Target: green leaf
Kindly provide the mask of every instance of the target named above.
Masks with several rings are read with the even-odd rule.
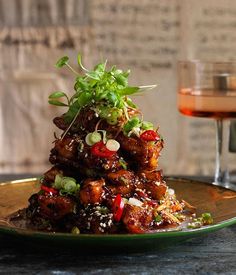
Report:
[[[101,106],[99,109],[99,116],[102,118],[106,119],[110,113],[110,108],[106,106]]]
[[[67,63],[69,59],[69,57],[67,56],[63,56],[63,57],[59,59],[55,65],[57,68],[60,68],[67,64]]]
[[[119,98],[118,94],[114,91],[110,92],[107,94],[107,100],[111,103],[116,106],[116,104],[117,104],[119,100]]]
[[[140,119],[138,117],[134,117],[132,118],[124,125],[123,129],[125,133],[126,134],[130,132],[134,127],[136,127],[140,126]]]
[[[116,82],[120,85],[124,87],[126,87],[128,84],[127,78],[122,75],[123,74],[117,74],[119,75],[115,75]]]
[[[137,107],[129,97],[128,99],[127,97],[126,102],[128,105],[129,106],[136,109]]]
[[[100,80],[100,76],[99,72],[93,71],[89,71],[91,72],[87,72],[86,75],[91,78],[95,80]]]
[[[68,106],[68,105],[62,102],[55,100],[48,100],[48,103],[52,105],[61,106]]]
[[[69,124],[73,119],[77,113],[80,108],[78,105],[78,102],[77,101],[75,102],[70,106],[68,110],[63,116],[63,117],[65,121],[65,122]]]
[[[83,92],[78,95],[78,100],[77,98],[79,106],[82,107],[88,104],[88,103],[91,99],[92,97],[91,93],[87,92]]]
[[[76,80],[76,82],[74,86],[74,88],[76,91],[80,90],[85,91],[89,90],[89,85],[86,80],[82,77],[78,77]]]
[[[118,92],[121,96],[130,95],[135,93],[139,91],[139,88],[137,87],[126,87],[126,88],[119,90],[118,91]]]
[[[53,92],[53,93],[49,95],[49,99],[61,98],[62,97],[67,97],[67,96],[64,92],[60,91],[57,91]]]
[[[130,74],[130,70],[125,71],[127,72],[123,72],[123,76],[127,78],[128,78],[129,74]]]
[[[157,85],[155,84],[153,85],[140,86],[138,87],[140,91],[140,92],[144,92],[145,91],[150,90],[157,87]]]
[[[101,72],[103,73],[105,71],[106,63],[105,61],[105,63],[101,63],[97,65],[94,67],[94,71]]]

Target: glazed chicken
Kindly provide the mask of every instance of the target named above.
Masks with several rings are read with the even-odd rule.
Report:
[[[29,227],[47,231],[102,234],[113,233],[134,233],[134,234],[155,232],[164,227],[178,225],[184,220],[183,212],[185,205],[177,200],[172,189],[168,188],[163,178],[162,171],[158,169],[158,159],[164,144],[163,140],[151,122],[144,121],[139,110],[128,96],[141,90],[141,88],[128,86],[127,79],[129,73],[118,70],[114,66],[107,72],[105,68],[106,63],[97,65],[91,73],[87,72],[85,76],[77,77],[75,85],[75,94],[68,101],[68,111],[59,117],[54,118],[53,122],[62,132],[61,136],[56,138],[49,157],[52,167],[45,173],[40,181],[41,185],[41,190],[29,199],[29,205],[26,211]],[[65,97],[64,93],[56,92],[49,97],[49,103],[53,104],[61,97]]]

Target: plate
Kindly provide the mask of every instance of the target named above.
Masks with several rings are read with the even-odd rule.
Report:
[[[11,240],[17,240],[36,245],[45,246],[79,248],[80,251],[116,251],[134,251],[136,252],[157,249],[177,242],[181,242],[185,240],[218,230],[236,223],[236,192],[222,187],[212,185],[208,183],[192,180],[170,177],[166,179],[168,185],[175,190],[178,199],[182,199],[197,207],[197,215],[206,212],[210,212],[215,220],[212,225],[203,227],[198,229],[173,229],[169,231],[147,234],[125,234],[103,235],[86,234],[76,235],[64,233],[47,233],[18,228],[8,223],[6,217],[20,209],[26,207],[28,203],[28,197],[39,190],[39,185],[36,178],[19,180],[8,182],[0,183],[0,234],[5,236],[10,236]]]

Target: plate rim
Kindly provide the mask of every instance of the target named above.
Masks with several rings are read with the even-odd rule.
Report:
[[[7,226],[0,223],[0,235],[2,234],[22,236],[29,237],[34,237],[42,239],[47,239],[51,238],[54,240],[64,238],[68,240],[107,240],[111,239],[112,241],[121,240],[153,239],[158,239],[179,237],[194,236],[193,237],[200,234],[213,232],[235,224],[236,224],[236,215],[235,217],[228,219],[212,225],[204,226],[200,228],[192,229],[180,229],[157,232],[152,233],[130,234],[74,234],[68,233],[50,232],[46,232],[35,230],[25,229],[11,226]],[[195,184],[199,183],[211,186],[214,186],[221,189],[228,190],[232,191],[236,193],[235,191],[221,186],[211,184],[211,183],[198,180],[183,178],[176,176],[168,176],[164,178],[167,180],[184,181],[191,182]],[[36,181],[40,178],[34,177],[28,178],[0,182],[0,186],[3,185],[8,185],[21,183],[26,182]]]

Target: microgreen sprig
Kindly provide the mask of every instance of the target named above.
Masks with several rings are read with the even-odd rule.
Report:
[[[116,124],[120,116],[124,115],[127,121],[129,120],[128,109],[137,109],[136,106],[128,96],[156,87],[156,85],[142,86],[128,86],[128,77],[131,71],[123,71],[115,67],[117,66],[112,66],[110,70],[106,69],[107,61],[97,64],[91,71],[83,66],[81,56],[79,53],[77,60],[79,67],[84,71],[84,75],[80,75],[69,63],[69,56],[64,56],[58,60],[55,66],[59,68],[66,66],[76,75],[74,87],[75,93],[69,98],[66,93],[59,91],[52,93],[49,97],[49,103],[58,106],[67,107],[68,109],[64,115],[64,119],[68,124],[73,123],[79,112],[83,107],[91,105],[96,106],[97,113],[102,119],[106,119],[109,124]]]

